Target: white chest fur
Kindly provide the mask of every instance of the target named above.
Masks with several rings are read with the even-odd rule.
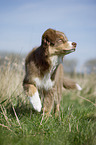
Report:
[[[55,82],[51,80],[51,75],[54,71],[56,67],[58,64],[58,57],[56,56],[51,57],[50,59],[52,63],[52,65],[50,71],[44,75],[44,77],[42,79],[38,77],[34,78],[35,84],[36,82],[36,87],[40,88],[38,89],[43,89],[47,90],[51,89],[54,85]]]
[[[38,89],[43,89],[47,90],[51,89],[54,85],[54,80],[53,82],[50,78],[50,73],[46,74],[42,79],[37,77],[34,79],[34,80],[36,84],[36,87],[40,88]]]

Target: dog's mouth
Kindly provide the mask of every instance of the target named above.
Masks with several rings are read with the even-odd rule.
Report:
[[[74,48],[70,50],[64,50],[64,54],[66,55],[75,51],[75,48]]]
[[[73,48],[69,50],[62,50],[58,52],[57,50],[55,53],[55,55],[66,55],[71,53],[75,51],[75,48]]]

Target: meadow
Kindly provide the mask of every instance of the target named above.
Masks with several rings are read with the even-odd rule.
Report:
[[[20,56],[18,56],[12,55],[4,57],[0,57],[0,145],[96,145],[96,74],[89,74],[91,75],[83,74],[85,75],[79,74],[80,75],[75,74],[73,77],[80,85],[82,87],[82,91],[70,90],[64,90],[60,108],[60,113],[58,117],[56,119],[54,114],[53,114],[48,118],[43,118],[43,122],[42,119],[42,113],[38,113],[33,110],[32,109],[29,102],[24,93],[22,85],[22,81],[24,76],[24,58],[18,57]],[[66,77],[70,77],[70,75],[68,76]]]

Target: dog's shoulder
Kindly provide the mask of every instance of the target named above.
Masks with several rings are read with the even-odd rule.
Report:
[[[36,47],[32,49],[26,57],[25,61],[25,65],[28,65],[26,64],[30,63],[30,61],[34,60],[35,54],[35,50],[36,52],[37,47]]]

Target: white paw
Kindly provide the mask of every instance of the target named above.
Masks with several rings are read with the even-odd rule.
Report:
[[[36,111],[40,112],[42,107],[40,98],[39,97],[39,93],[37,91],[31,98],[29,95],[29,99],[32,106]]]
[[[76,84],[76,86],[77,90],[81,91],[82,89],[79,84]]]

